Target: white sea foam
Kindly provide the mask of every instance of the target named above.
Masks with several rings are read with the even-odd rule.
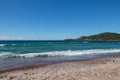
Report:
[[[107,54],[112,53],[119,53],[120,51],[120,49],[92,49],[90,50],[81,50],[73,51],[69,50],[65,51],[59,51],[47,52],[37,53],[33,53],[19,54],[14,53],[10,52],[4,52],[0,53],[0,58],[4,58],[15,57],[39,57],[42,56],[40,57],[46,56],[50,57],[54,56],[52,57],[57,56],[77,56],[84,55],[97,54],[104,54],[109,53]]]
[[[7,44],[0,44],[0,47],[3,47]]]
[[[86,41],[82,42],[85,43],[89,43]]]
[[[17,44],[12,44],[12,46],[15,46]]]

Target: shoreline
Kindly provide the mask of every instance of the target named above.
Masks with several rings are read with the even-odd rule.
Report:
[[[85,60],[67,61],[58,63],[50,64],[39,64],[26,66],[10,69],[1,71],[0,76],[0,80],[119,80],[120,78],[120,56],[111,56],[107,57],[100,58],[89,60]]]
[[[28,65],[17,67],[4,69],[0,70],[0,74],[8,72],[16,71],[20,71],[25,70],[34,69],[42,67],[46,67],[47,66],[59,64],[64,63],[68,63],[73,62],[71,63],[78,62],[82,64],[98,64],[102,63],[103,64],[107,62],[108,61],[110,61],[114,58],[120,58],[120,54],[119,56],[114,55],[116,56],[108,56],[91,59],[83,60],[72,60],[57,62],[52,63],[38,64],[34,64]]]

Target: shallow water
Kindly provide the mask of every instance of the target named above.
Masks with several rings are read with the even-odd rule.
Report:
[[[14,67],[26,65],[33,64],[37,64],[37,63],[41,64],[46,63],[51,63],[64,61],[71,60],[81,60],[97,58],[107,56],[116,55],[120,55],[120,41],[0,41],[0,69],[4,69],[10,67]]]

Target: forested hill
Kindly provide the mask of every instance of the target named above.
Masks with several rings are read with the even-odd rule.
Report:
[[[120,40],[120,34],[118,33],[104,32],[105,33],[95,34],[97,35],[84,36],[81,37],[76,39],[64,39],[67,40]]]

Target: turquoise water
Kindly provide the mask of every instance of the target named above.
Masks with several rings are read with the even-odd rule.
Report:
[[[0,58],[18,57],[40,57],[44,56],[42,57],[53,56],[69,56],[89,54],[91,53],[92,54],[98,53],[98,55],[100,51],[102,53],[109,52],[107,53],[114,52],[119,52],[120,48],[120,41],[0,41]]]
[[[76,60],[81,59],[79,60],[86,59],[90,59],[99,57],[103,56],[101,57],[112,55],[119,55],[120,53],[120,41],[0,41],[0,68],[2,68],[6,66],[10,66],[11,65],[12,67],[16,65],[28,64],[37,63],[53,62],[69,60]]]

